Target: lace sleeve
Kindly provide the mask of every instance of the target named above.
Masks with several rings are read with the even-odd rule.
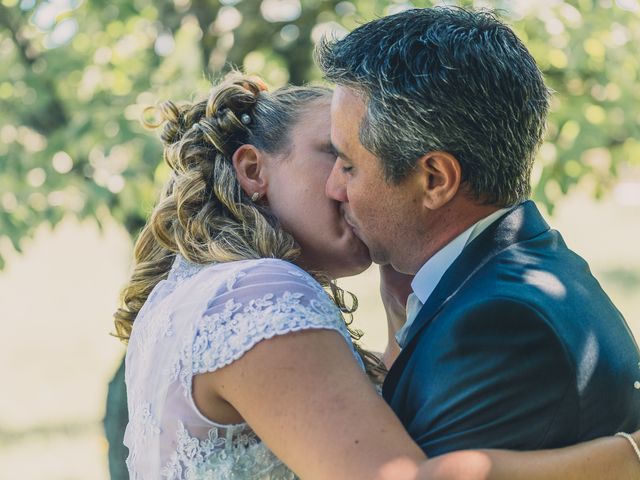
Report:
[[[196,374],[214,371],[238,359],[259,342],[276,336],[307,329],[331,329],[339,332],[353,349],[351,339],[339,311],[323,289],[308,273],[285,261],[273,259],[263,259],[235,263],[242,264],[226,274],[224,285],[209,302],[196,327],[192,348],[192,374]]]

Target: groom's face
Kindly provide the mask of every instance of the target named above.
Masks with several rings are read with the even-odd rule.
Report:
[[[415,251],[414,242],[419,241],[422,228],[418,221],[421,189],[420,178],[416,175],[411,174],[397,185],[386,182],[380,160],[362,145],[359,138],[360,125],[366,111],[366,105],[357,93],[347,87],[337,87],[333,95],[331,114],[331,140],[337,155],[336,160],[326,186],[326,192],[329,197],[341,202],[341,210],[347,223],[352,227],[354,232],[368,247],[373,261],[380,264],[391,264],[395,269],[404,273],[415,273],[419,267],[412,256]]]

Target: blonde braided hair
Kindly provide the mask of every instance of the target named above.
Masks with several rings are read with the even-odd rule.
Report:
[[[121,292],[120,305],[114,315],[116,337],[127,342],[136,316],[156,284],[167,277],[177,252],[192,263],[201,264],[263,258],[276,258],[292,262],[300,255],[300,249],[292,236],[281,228],[277,220],[267,208],[251,201],[239,185],[231,160],[234,152],[241,144],[251,144],[268,153],[279,153],[289,147],[289,133],[304,106],[313,101],[331,95],[331,90],[320,87],[285,87],[269,93],[261,80],[234,72],[211,90],[206,100],[179,106],[169,100],[156,108],[160,120],[156,123],[145,121],[145,125],[152,128],[163,126],[161,137],[164,144],[164,160],[171,169],[171,177],[162,190],[158,201],[134,245],[134,266],[130,279]],[[387,372],[377,356],[356,345],[363,334],[350,327],[352,313],[357,307],[357,298],[351,294],[351,306],[347,306],[344,293],[331,278],[319,272],[310,272],[325,288],[346,317],[345,322],[370,377],[379,382]]]

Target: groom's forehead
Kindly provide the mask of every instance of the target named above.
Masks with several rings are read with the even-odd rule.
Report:
[[[350,87],[340,85],[335,88],[332,99],[332,111],[340,112],[342,109],[346,109],[355,114],[359,114],[364,113],[366,105],[362,94],[358,91]]]
[[[334,149],[339,153],[343,153],[339,150],[350,149],[352,143],[359,140],[359,136],[360,124],[365,112],[365,105],[360,95],[352,89],[348,87],[338,86],[335,90],[332,102],[331,113],[331,139]]]

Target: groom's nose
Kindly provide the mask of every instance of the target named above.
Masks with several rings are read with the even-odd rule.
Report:
[[[349,201],[346,192],[346,179],[344,174],[341,169],[341,160],[338,158],[334,164],[325,186],[325,192],[327,197],[343,203]]]

